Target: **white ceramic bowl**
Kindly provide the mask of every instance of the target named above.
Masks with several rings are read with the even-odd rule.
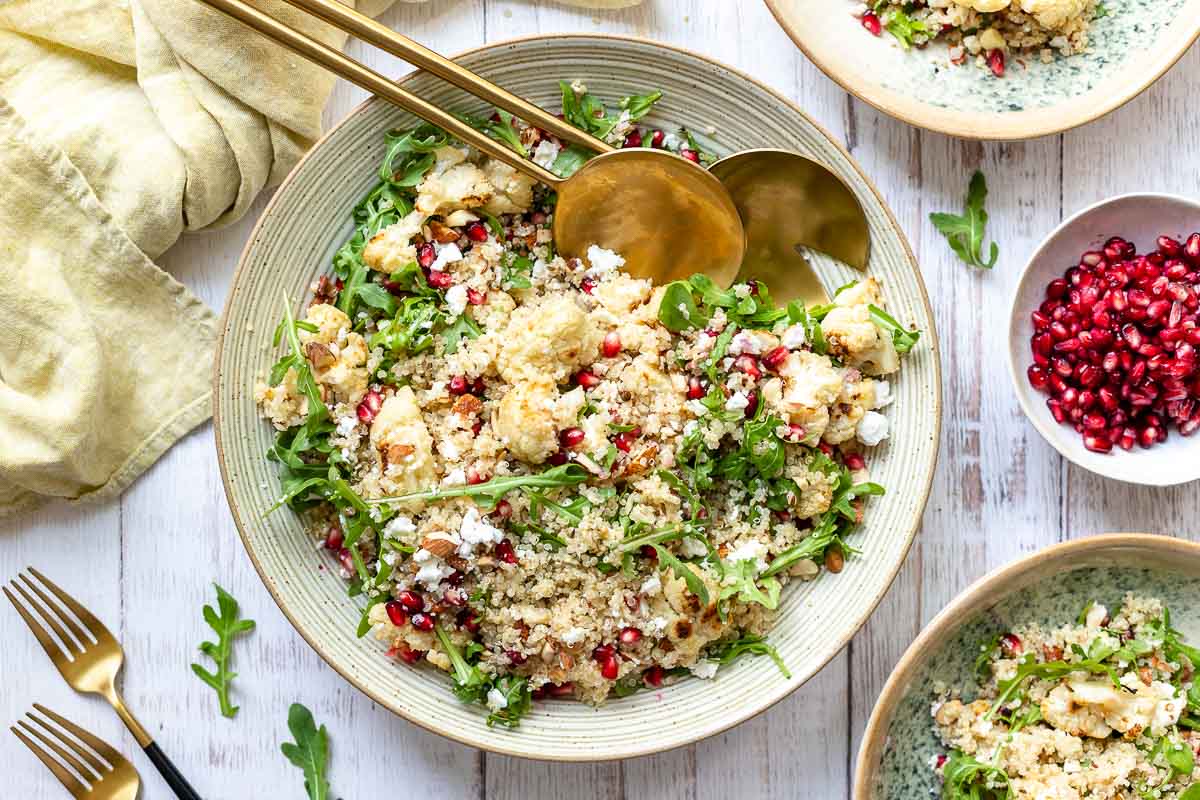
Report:
[[[1044,289],[1051,280],[1061,276],[1085,251],[1098,249],[1109,237],[1118,236],[1132,242],[1141,253],[1154,249],[1157,237],[1164,234],[1183,239],[1200,228],[1200,201],[1172,195],[1146,193],[1117,196],[1084,209],[1063,222],[1040,244],[1027,265],[1012,300],[1010,330],[1010,371],[1022,409],[1039,433],[1066,459],[1094,473],[1125,482],[1153,486],[1168,486],[1200,479],[1200,434],[1185,439],[1171,427],[1169,440],[1148,450],[1137,447],[1128,452],[1116,447],[1108,454],[1091,452],[1084,447],[1082,438],[1071,425],[1056,423],[1046,404],[1047,395],[1031,387],[1026,373],[1033,360],[1029,344],[1034,331],[1030,315],[1044,299]]]
[[[263,457],[273,434],[254,406],[253,387],[279,355],[270,345],[283,292],[298,305],[350,230],[350,211],[375,182],[389,128],[414,124],[413,118],[377,99],[366,102],[317,144],[280,187],[255,228],[238,268],[222,322],[214,386],[214,420],[220,464],[230,505],[248,552],[269,590],[298,631],[333,668],[380,704],[426,728],[472,746],[515,756],[580,761],[629,757],[672,748],[715,734],[768,708],[816,673],[850,640],[890,586],[913,540],[929,493],[938,444],[941,411],[938,344],[924,286],[903,234],[882,200],[848,154],[796,107],[749,77],[693,54],[648,41],[598,36],[552,36],[497,43],[459,56],[458,62],[547,108],[559,107],[558,78],[583,80],[594,93],[610,101],[634,90],[662,89],[665,95],[649,122],[656,127],[688,127],[719,155],[763,146],[786,147],[826,164],[849,184],[868,215],[872,244],[868,273],[881,281],[890,311],[925,331],[895,382],[896,402],[889,408],[893,437],[871,457],[871,478],[887,487],[887,496],[873,498],[852,543],[863,550],[838,576],[788,586],[771,639],[792,672],[786,680],[768,659],[745,659],[722,670],[712,681],[689,679],[663,690],[615,699],[598,709],[574,702],[540,702],[516,731],[486,728],[484,709],[455,700],[445,673],[429,666],[410,667],[385,657],[383,643],[355,637],[360,601],[346,596],[346,583],[323,564],[299,517],[286,509],[267,514],[279,494],[276,466]],[[424,72],[402,80],[416,94],[450,109],[479,112],[483,105]],[[812,263],[826,286],[839,286],[858,273],[819,255]]]

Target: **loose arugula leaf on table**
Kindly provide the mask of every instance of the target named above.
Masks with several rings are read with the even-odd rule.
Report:
[[[962,261],[971,266],[983,269],[992,269],[997,262],[999,250],[997,243],[991,242],[989,261],[982,260],[983,241],[988,218],[984,205],[988,192],[985,178],[981,171],[976,171],[970,182],[963,216],[946,213],[931,213],[930,220],[946,238],[952,249]]]
[[[196,663],[190,664],[194,674],[217,692],[221,715],[233,719],[239,708],[231,704],[229,697],[230,684],[236,675],[230,668],[233,641],[236,636],[254,629],[256,623],[252,620],[239,618],[238,602],[221,587],[214,583],[218,599],[217,610],[207,604],[203,608],[204,621],[217,633],[217,642],[204,641],[199,647],[202,653],[212,659],[217,669],[212,673]]]
[[[288,727],[295,741],[281,744],[281,751],[293,765],[303,770],[306,791],[310,800],[326,800],[329,796],[329,783],[327,777],[328,745],[328,732],[324,725],[317,729],[311,711],[299,703],[295,703],[289,708]]]
[[[772,659],[785,678],[790,679],[791,675],[776,648],[766,642],[765,638],[757,635],[745,635],[737,639],[718,643],[709,647],[707,651],[707,657],[712,660],[717,660],[723,667],[744,655],[767,655]]]
[[[531,475],[497,477],[480,484],[428,489],[407,494],[363,501],[369,506],[377,506],[417,501],[430,501],[458,497],[470,497],[483,509],[492,510],[506,494],[516,489],[529,488],[550,488],[579,485],[588,479],[588,472],[578,464],[568,463]]]
[[[1013,796],[1007,774],[1001,769],[993,765],[982,762],[958,750],[952,750],[943,767],[943,785],[942,796],[943,800],[1010,800]]]

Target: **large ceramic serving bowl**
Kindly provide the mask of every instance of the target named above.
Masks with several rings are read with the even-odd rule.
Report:
[[[279,492],[274,465],[263,457],[273,432],[257,415],[252,392],[278,355],[270,342],[284,293],[299,307],[316,277],[328,268],[332,254],[350,232],[350,210],[375,181],[387,130],[414,120],[381,100],[366,102],[326,136],[295,169],[264,212],[240,262],[223,319],[215,381],[217,443],[227,495],[247,549],[264,582],[298,631],[331,666],[380,704],[429,729],[476,747],[520,756],[566,760],[591,760],[633,756],[675,747],[724,730],[769,707],[811,677],[847,643],[887,590],[907,553],[927,499],[936,455],[940,417],[940,382],[936,334],[924,287],[902,232],[867,178],[829,136],[786,100],[747,77],[701,57],[645,41],[591,36],[529,38],[495,45],[461,55],[461,63],[548,108],[558,110],[558,78],[583,79],[592,91],[607,99],[656,88],[666,92],[653,123],[662,127],[688,126],[718,153],[763,146],[790,148],[828,164],[851,185],[869,219],[873,244],[869,273],[880,280],[891,312],[925,331],[896,382],[897,398],[889,409],[894,435],[872,460],[872,479],[887,485],[888,495],[871,501],[866,522],[852,543],[864,551],[839,575],[792,587],[783,603],[780,622],[771,637],[793,674],[786,681],[768,659],[747,659],[721,671],[713,683],[690,679],[661,691],[617,699],[598,709],[567,701],[539,703],[516,731],[487,729],[482,708],[460,704],[449,691],[449,677],[433,668],[412,668],[385,657],[381,644],[354,636],[360,609],[333,570],[317,568],[324,558],[304,532],[300,519],[286,509],[267,514]],[[456,110],[481,111],[478,102],[422,74],[404,81],[417,94]],[[813,262],[828,287],[840,286],[857,272],[819,256]]]
[[[1006,76],[997,80],[986,68],[949,66],[945,45],[933,44],[922,50],[902,50],[887,31],[879,38],[870,35],[850,12],[858,0],[764,0],[791,38],[820,69],[852,94],[895,118],[922,128],[972,139],[1018,140],[1051,134],[1091,122],[1134,98],[1165,73],[1200,35],[1200,0],[1104,0],[1109,14],[1093,22],[1088,52],[1046,64],[1035,58],[1010,59]]]
[[[858,800],[908,800],[940,797],[940,781],[930,765],[947,750],[938,741],[930,714],[936,684],[966,687],[974,686],[974,663],[981,645],[997,633],[1034,622],[1048,628],[1072,623],[1090,599],[1117,609],[1128,592],[1161,598],[1170,610],[1172,623],[1192,644],[1200,640],[1200,544],[1164,536],[1141,534],[1112,534],[1087,538],[1043,549],[983,577],[960,594],[926,626],[904,654],[874,706],[858,755],[853,796]],[[963,696],[974,698],[969,688]]]

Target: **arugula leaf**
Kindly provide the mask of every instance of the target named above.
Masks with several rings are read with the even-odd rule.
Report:
[[[216,672],[209,672],[198,664],[190,664],[195,675],[216,691],[222,716],[233,718],[239,709],[229,701],[229,687],[236,674],[230,670],[233,640],[237,635],[251,631],[255,628],[255,621],[247,619],[239,619],[238,602],[221,587],[214,583],[218,599],[217,610],[207,604],[203,608],[203,616],[206,622],[217,634],[218,639],[216,643],[205,641],[199,647],[202,653],[212,659],[216,666]]]
[[[963,262],[971,266],[983,269],[992,269],[997,262],[999,251],[998,245],[992,241],[988,261],[982,261],[982,248],[988,216],[983,206],[987,196],[987,186],[983,173],[977,169],[970,182],[963,216],[946,213],[932,213],[929,218],[933,224],[946,238],[951,248]]]
[[[918,37],[927,37],[929,32],[922,22],[916,21],[909,17],[905,11],[898,9],[894,10],[884,26],[893,35],[905,51],[917,43]]]
[[[707,324],[710,316],[698,306],[693,298],[692,285],[686,281],[673,281],[665,289],[658,313],[658,318],[667,329],[676,332],[702,327]]]
[[[527,289],[531,287],[531,279],[534,262],[526,256],[517,255],[508,253],[502,266],[502,285],[514,288]]]
[[[744,603],[757,603],[770,610],[775,610],[778,606],[781,588],[779,581],[774,576],[761,579],[762,588],[758,586],[757,569],[755,561],[747,559],[731,562],[723,560],[719,562],[722,578],[722,587],[718,597],[718,610],[722,619],[726,619],[726,610],[723,605],[724,601],[732,597]]]
[[[407,494],[363,501],[368,507],[415,501],[429,501],[457,497],[472,497],[481,508],[492,510],[506,494],[516,489],[529,488],[550,488],[577,485],[586,481],[589,475],[581,465],[568,463],[531,475],[497,477],[480,484],[441,488],[433,488]]]
[[[880,328],[886,332],[891,333],[896,351],[901,354],[908,354],[921,336],[921,331],[904,328],[896,319],[874,304],[868,305],[871,320]]]
[[[459,699],[469,702],[484,702],[488,691],[491,687],[490,678],[476,666],[468,663],[462,652],[450,639],[448,635],[440,625],[435,625],[434,629],[438,640],[451,662],[453,669],[453,691]]]
[[[1200,783],[1192,783],[1176,800],[1200,800]]]
[[[1000,649],[1003,633],[998,632],[985,644],[980,645],[980,652],[974,663],[974,671],[980,680],[985,680],[991,673],[991,662]]]
[[[1001,768],[980,761],[958,750],[952,750],[943,766],[943,785],[942,796],[943,800],[1011,800],[1013,795],[1007,774]]]
[[[989,719],[999,710],[1015,698],[1021,696],[1021,685],[1030,678],[1053,679],[1065,677],[1074,672],[1085,672],[1108,675],[1115,686],[1120,686],[1119,679],[1114,669],[1100,659],[1084,658],[1075,662],[1056,661],[1036,662],[1032,654],[1028,654],[1019,662],[1016,672],[1013,677],[998,684],[998,695],[985,718]]]
[[[555,174],[564,178],[570,177],[582,167],[592,156],[591,152],[576,144],[570,144],[559,152],[550,169]]]
[[[857,511],[852,501],[863,496],[884,494],[884,487],[874,483],[853,484],[852,477],[847,469],[827,459],[829,466],[837,472],[838,479],[830,509],[825,512],[806,538],[779,554],[762,573],[761,577],[769,577],[789,568],[798,561],[805,559],[820,560],[829,548],[838,547],[848,553],[858,552],[846,544],[843,537],[859,524]]]
[[[483,118],[468,114],[456,114],[460,119],[476,129],[486,134],[491,138],[504,144],[524,157],[529,157],[529,152],[521,142],[514,124],[514,117],[509,113],[503,110],[497,109],[495,113],[499,120]]]
[[[684,579],[688,590],[700,600],[702,606],[707,606],[709,602],[709,595],[702,578],[687,565],[674,556],[669,550],[656,543],[649,543],[657,555],[660,570],[670,569],[675,576]]]
[[[708,658],[718,661],[722,666],[727,665],[743,655],[767,655],[773,660],[785,678],[790,679],[791,675],[777,650],[766,641],[764,637],[755,635],[746,635],[734,640],[721,642],[709,647],[707,653]]]
[[[298,336],[298,326],[306,323],[298,323],[293,316],[286,292],[283,296],[284,316],[274,335],[273,346],[278,346],[282,340],[286,338],[290,352],[276,363],[271,369],[269,383],[273,386],[279,385],[290,368],[297,374],[297,384],[308,400],[308,415],[304,426],[310,430],[319,423],[329,419],[329,412],[322,399],[320,390],[313,375]]]
[[[694,538],[708,545],[701,526],[689,522],[671,524],[642,533],[626,536],[612,549],[615,554],[635,553],[645,546],[649,545],[654,546],[673,541],[679,541],[686,538]]]
[[[506,704],[503,708],[491,712],[487,719],[487,725],[491,727],[497,724],[510,728],[518,728],[520,720],[532,709],[532,699],[531,692],[527,678],[512,676],[503,676],[496,679],[494,689],[504,697]]]
[[[310,710],[297,702],[290,706],[288,717],[288,727],[295,741],[281,744],[281,751],[293,765],[303,770],[306,790],[310,800],[326,800],[329,796],[329,785],[327,777],[328,743],[328,732],[323,724],[318,730]]]
[[[441,332],[444,342],[445,353],[450,354],[456,353],[463,339],[476,339],[482,334],[482,330],[474,320],[464,313],[454,318]]]

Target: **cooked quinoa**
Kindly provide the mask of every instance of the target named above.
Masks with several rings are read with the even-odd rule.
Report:
[[[1200,746],[1200,688],[1193,684],[1200,651],[1184,643],[1160,600],[1129,595],[1114,615],[1098,603],[1088,604],[1075,623],[1047,631],[1035,624],[999,635],[982,647],[976,664],[980,685],[941,694],[931,708],[937,732],[950,753],[938,758],[934,766],[943,776],[943,799],[954,800],[1193,800],[1200,792],[1200,775],[1195,759]]]
[[[360,630],[388,643],[390,656],[408,663],[426,661],[452,673],[456,694],[490,708],[489,724],[515,725],[536,698],[572,696],[590,704],[692,674],[704,679],[741,654],[778,656],[765,639],[785,583],[840,571],[853,550],[844,538],[862,521],[864,498],[884,491],[868,480],[864,454],[888,437],[889,381],[918,335],[889,317],[874,279],[848,285],[824,308],[777,307],[759,282],[720,288],[700,276],[661,287],[625,274],[620,254],[592,246],[582,258],[563,258],[551,242],[554,196],[528,178],[425,127],[391,134],[381,182],[355,210],[356,233],[336,255],[333,274],[320,278],[302,320],[287,312],[277,335],[289,351],[255,392],[259,407],[279,433],[268,456],[281,464],[282,503],[303,512],[366,608]],[[643,132],[634,125],[659,95],[626,99],[612,116],[582,86],[563,84],[565,118],[613,141],[667,147],[701,162],[709,160],[688,133]],[[583,162],[546,133],[500,117],[475,123],[561,173]]]
[[[950,63],[962,64],[970,60],[1002,77],[1009,57],[1034,57],[1048,63],[1058,56],[1067,56],[1087,51],[1088,33],[1093,19],[1108,12],[1099,0],[928,0],[918,3],[877,0],[872,4],[857,3],[854,13],[862,19],[865,27],[877,33],[887,31],[904,47],[922,47],[934,41],[946,44]]]

